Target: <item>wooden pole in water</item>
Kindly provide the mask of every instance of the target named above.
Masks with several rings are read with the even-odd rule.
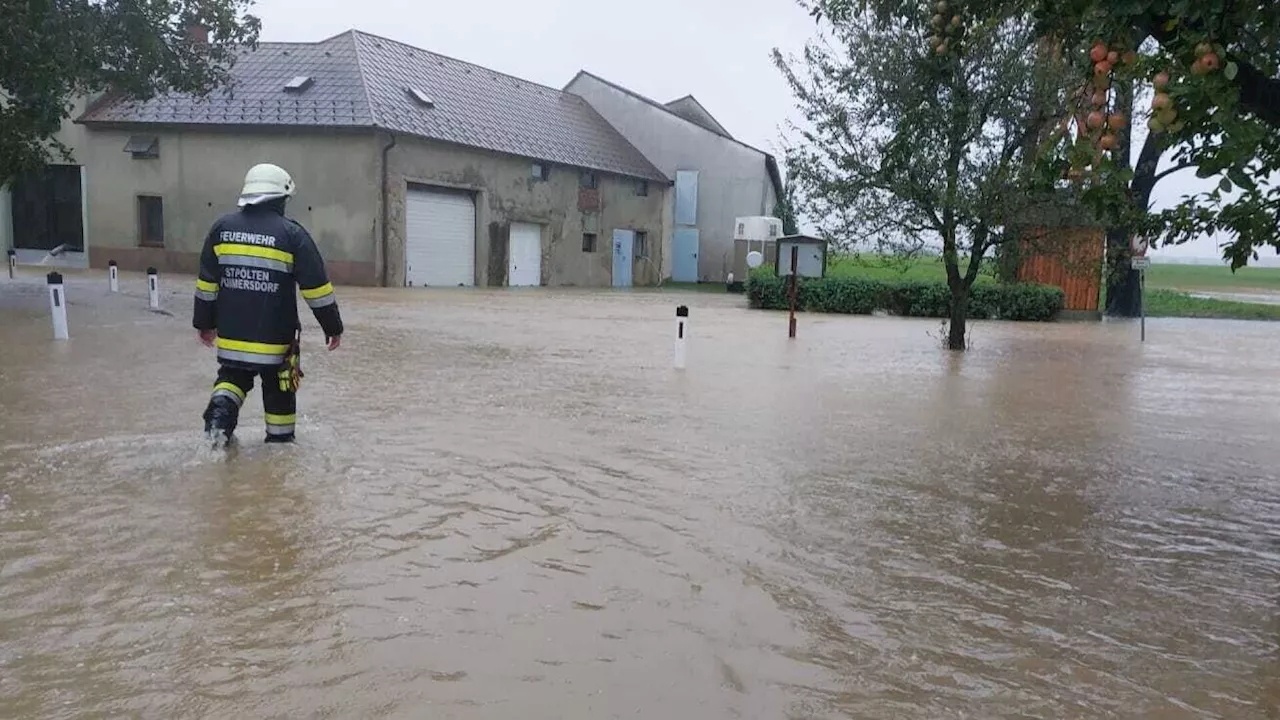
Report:
[[[795,339],[796,335],[796,320],[795,315],[797,299],[797,277],[798,255],[798,246],[793,245],[791,249],[789,287],[789,338]]]
[[[15,274],[16,260],[16,251],[12,249],[7,250],[8,273],[9,279],[13,279]]]

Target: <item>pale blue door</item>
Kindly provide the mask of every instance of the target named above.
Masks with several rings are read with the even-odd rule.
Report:
[[[634,231],[629,230],[615,229],[613,233],[613,258],[612,283],[614,287],[632,287],[632,269],[635,235]]]
[[[672,277],[675,282],[698,282],[698,266],[699,232],[696,228],[677,228],[674,233],[673,244],[674,263]]]

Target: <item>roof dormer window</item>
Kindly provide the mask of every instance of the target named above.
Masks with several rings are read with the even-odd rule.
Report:
[[[418,88],[407,88],[407,91],[417,104],[426,108],[432,108],[435,104],[431,97],[427,95],[424,91]]]
[[[302,92],[313,84],[313,77],[300,75],[292,78],[289,82],[284,85],[285,92]]]

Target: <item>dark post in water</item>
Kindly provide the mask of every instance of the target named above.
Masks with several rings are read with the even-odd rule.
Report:
[[[791,248],[790,259],[789,294],[789,338],[795,339],[796,335],[796,320],[795,315],[797,299],[797,289],[798,255],[799,247],[794,245]]]

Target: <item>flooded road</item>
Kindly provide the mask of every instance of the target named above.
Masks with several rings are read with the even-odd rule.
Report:
[[[113,297],[97,275],[69,277],[70,342],[52,342],[42,279],[33,273],[15,285],[0,277],[0,717],[11,718],[1079,718],[1280,718],[1280,391],[1277,325],[1219,321],[1149,320],[1145,347],[1132,324],[975,325],[972,351],[960,358],[938,350],[936,321],[802,315],[797,340],[787,341],[785,315],[742,310],[740,296],[643,292],[338,290],[349,332],[338,352],[324,352],[318,327],[306,317],[297,446],[263,446],[259,390],[244,407],[238,449],[214,453],[199,440],[200,417],[216,367],[189,327],[189,278],[162,277],[171,316],[149,312],[138,275]],[[670,369],[676,303],[691,306],[688,370]]]

